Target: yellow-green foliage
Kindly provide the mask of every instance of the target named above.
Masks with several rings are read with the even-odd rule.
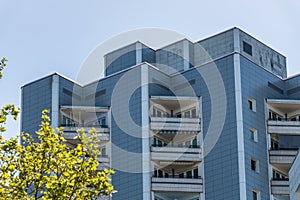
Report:
[[[63,131],[61,128],[55,130],[49,126],[50,119],[47,114],[49,112],[45,109],[42,114],[42,120],[40,128],[37,132],[39,142],[35,142],[30,134],[22,134],[22,146],[18,143],[17,139],[4,140],[0,135],[0,199],[10,200],[11,199],[17,200],[26,199],[60,200],[71,199],[81,200],[86,199],[92,199],[106,195],[110,195],[113,191],[113,186],[111,185],[109,176],[115,173],[111,170],[96,171],[98,164],[97,157],[100,153],[97,149],[96,133],[94,129],[90,130],[88,137],[83,130],[78,130],[78,138],[82,142],[76,147],[70,150],[65,143],[65,139],[62,137]]]
[[[0,62],[0,80],[2,77],[2,71],[6,65],[7,60],[5,57],[1,59]]]
[[[15,120],[16,120],[18,115],[20,111],[19,109],[15,108],[15,106],[11,104],[7,104],[9,105],[5,105],[1,110],[0,108],[0,132],[3,132],[7,130],[5,129],[4,124],[6,123],[7,115],[12,115]]]

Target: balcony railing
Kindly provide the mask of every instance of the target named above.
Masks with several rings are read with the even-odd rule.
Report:
[[[289,178],[272,178],[273,181],[289,181]]]
[[[182,148],[200,148],[200,145],[179,145],[169,144],[165,145],[161,144],[152,144],[152,147],[167,147]]]
[[[201,150],[199,145],[191,145],[187,147],[171,146],[166,146],[160,147],[155,145],[151,147],[151,159],[153,160],[166,161],[177,161],[196,162],[201,162],[202,160],[201,154]]]
[[[61,124],[61,128],[62,126],[64,130],[64,132],[75,132],[79,129],[83,128],[85,130],[89,130],[93,128],[95,128],[96,132],[99,133],[104,133],[108,134],[109,133],[109,129],[107,125],[78,125],[74,126],[76,125],[69,125]]]
[[[200,126],[200,118],[188,118],[168,117],[151,117],[150,121],[150,125],[152,130],[161,130],[174,131],[199,132],[201,127]]]
[[[297,153],[297,150],[271,150],[269,151],[270,163],[279,164],[292,164],[295,157]]]
[[[287,180],[271,180],[271,193],[274,195],[289,195],[289,181]]]
[[[267,125],[268,123],[268,133],[273,134],[293,135],[300,135],[300,121],[281,120],[280,120],[268,120]]]
[[[157,178],[168,178],[183,179],[202,179],[202,178],[201,176],[197,176],[181,175],[177,175],[179,174],[173,175],[166,175],[166,172],[164,176],[161,176],[157,174],[153,174],[152,177]]]
[[[101,155],[97,157],[98,162],[103,163],[109,163],[110,160],[108,155]]]
[[[71,143],[78,134],[77,131],[78,130],[82,128],[86,131],[91,130],[89,129],[95,128],[97,135],[97,139],[101,141],[108,141],[109,139],[109,134],[110,132],[108,126],[83,126],[85,125],[79,126],[63,126],[65,124],[61,124],[61,127],[63,127],[64,131],[64,132],[62,136]]]
[[[76,124],[61,124],[61,127],[73,127],[82,128],[87,127],[92,128],[90,127],[101,128],[108,128],[108,125],[99,125],[101,124],[97,125],[90,125]]]
[[[182,178],[176,177],[171,177],[165,178],[167,177],[152,177],[152,191],[171,192],[183,192],[202,193],[203,191],[203,181],[201,177],[193,178],[188,178],[186,177]]]

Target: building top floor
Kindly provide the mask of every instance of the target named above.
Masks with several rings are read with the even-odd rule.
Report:
[[[139,41],[117,49],[109,53],[104,56],[105,64],[105,75],[108,76],[132,66],[143,62],[147,62],[157,67],[162,71],[170,75],[187,70],[191,68],[196,67],[215,60],[233,53],[239,53],[259,66],[264,68],[276,75],[282,78],[287,78],[286,61],[286,57],[276,51],[245,32],[235,27],[233,28],[212,36],[195,42],[192,42],[187,39],[183,39],[167,45],[158,49],[154,49],[146,45]]]
[[[295,98],[300,90],[298,84],[300,80],[298,75],[286,79],[286,58],[282,55],[271,48],[267,46],[248,34],[237,28],[233,28],[194,43],[186,39],[181,40],[155,50],[140,42],[134,43],[105,55],[106,75],[105,77],[85,85],[82,85],[62,75],[55,73],[24,85],[22,89],[26,88],[27,86],[36,84],[41,85],[41,80],[54,75],[58,75],[64,86],[63,92],[67,95],[73,95],[74,98],[82,96],[88,96],[90,90],[96,91],[97,95],[101,95],[105,90],[98,91],[99,85],[119,77],[126,71],[146,65],[166,80],[167,86],[172,86],[172,80],[177,81],[177,75],[182,74],[186,72],[205,65],[213,61],[216,61],[226,57],[237,53],[264,70],[269,73],[278,78],[280,89],[276,88],[283,94],[286,94],[290,99]],[[270,84],[275,87],[278,83]]]

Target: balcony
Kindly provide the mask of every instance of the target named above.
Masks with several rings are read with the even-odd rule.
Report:
[[[200,162],[202,161],[201,154],[201,150],[199,145],[191,145],[187,147],[171,146],[170,145],[161,147],[153,145],[151,148],[151,159],[153,160],[166,161],[185,161]]]
[[[268,123],[268,132],[269,134],[273,134],[290,135],[300,135],[300,121],[294,121],[280,120],[282,121],[276,120],[268,120],[267,125]]]
[[[152,191],[157,192],[175,192],[194,193],[202,193],[203,191],[203,181],[201,177],[193,178],[189,178],[185,177],[181,178],[177,177],[167,177],[169,178],[163,177],[152,177]]]
[[[287,180],[271,180],[271,193],[274,195],[289,195],[289,181]]]
[[[269,162],[275,167],[285,173],[288,174],[289,171],[297,153],[297,150],[292,150],[292,149],[290,150],[270,150],[269,153]]]
[[[170,132],[182,132],[186,133],[193,132],[200,132],[201,129],[200,124],[200,119],[198,118],[188,118],[168,117],[158,117],[152,116],[150,120],[150,126],[151,130],[164,130]]]

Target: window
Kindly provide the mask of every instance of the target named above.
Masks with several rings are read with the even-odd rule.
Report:
[[[166,113],[168,112],[161,109],[154,107],[153,106],[153,111],[151,112],[153,112],[152,116],[155,117],[169,117],[169,113]]]
[[[165,173],[165,178],[168,178],[169,176],[169,174],[167,173]]]
[[[276,140],[272,138],[271,141],[271,150],[279,150],[279,144],[277,140],[276,142]]]
[[[162,147],[163,146],[163,142],[160,140],[156,141],[158,142],[157,145],[158,147]]]
[[[101,156],[107,156],[106,152],[106,148],[104,147],[105,148],[101,148]]]
[[[269,110],[269,120],[275,120],[282,121],[280,120],[284,119],[284,117],[278,114],[271,110]]]
[[[191,108],[187,110],[177,113],[176,116],[180,118],[182,117],[187,118],[197,118],[197,114],[196,109],[194,106],[193,108]]]
[[[248,100],[248,106],[251,111],[253,108],[253,104],[251,100]]]
[[[158,171],[158,177],[163,177],[163,171],[159,170]]]
[[[181,113],[177,113],[176,116],[177,118],[181,118],[182,117]]]
[[[154,169],[154,177],[155,177],[159,176],[157,174],[157,169]]]
[[[63,116],[62,117],[62,126],[73,127],[78,126],[78,123],[73,120],[73,119]]]
[[[253,111],[256,112],[256,101],[254,99],[250,98],[248,98],[248,108]]]
[[[187,141],[183,142],[183,147],[189,147],[190,145],[190,141]]]
[[[187,171],[186,174],[187,179],[188,178],[192,178],[192,171]]]
[[[259,161],[255,159],[252,158],[251,161],[251,170],[256,171],[254,172],[259,172]]]
[[[252,46],[248,43],[244,41],[243,42],[243,51],[252,56]]]
[[[157,111],[156,115],[157,117],[161,117],[162,115],[163,114],[159,111]]]
[[[253,190],[252,193],[252,199],[255,200],[260,200],[260,192],[256,190]]]
[[[98,119],[98,125],[102,126],[100,127],[105,127],[107,125],[106,122],[106,118],[105,117],[101,117],[103,118]]]
[[[192,118],[196,118],[196,109],[195,108],[191,110],[192,114],[191,112],[192,115]]]
[[[273,180],[289,180],[288,176],[283,174],[280,172],[273,169]]]
[[[190,111],[186,111],[185,113],[184,111],[184,117],[186,118],[190,118]]]
[[[255,142],[258,142],[258,137],[257,130],[252,128],[249,129],[250,135],[250,139]]]
[[[197,148],[197,142],[198,144],[197,139],[198,138],[194,138],[192,142],[192,148]]]
[[[199,174],[198,176],[198,168],[197,168],[193,170],[194,176],[194,178],[198,178]]]

